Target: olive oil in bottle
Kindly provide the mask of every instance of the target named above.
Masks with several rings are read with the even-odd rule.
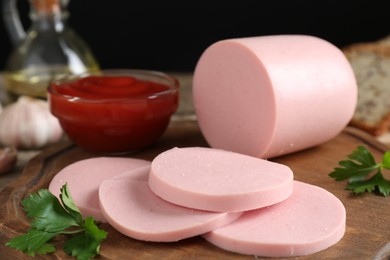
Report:
[[[68,0],[30,0],[30,15],[32,23],[30,29],[25,33],[19,28],[22,28],[18,14],[15,10],[8,10],[16,7],[15,0],[4,0],[9,5],[3,5],[6,7],[4,11],[5,19],[10,36],[15,48],[9,58],[4,72],[5,84],[5,89],[11,101],[21,95],[25,95],[42,98],[46,98],[47,88],[51,80],[55,77],[69,73],[76,74],[91,70],[98,70],[99,66],[88,46],[67,24],[68,13],[67,8]]]

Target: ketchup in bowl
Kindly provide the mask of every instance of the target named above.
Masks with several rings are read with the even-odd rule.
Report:
[[[171,115],[175,112],[178,106],[178,93],[179,83],[174,77],[160,72],[137,70],[102,70],[97,72],[80,75],[69,75],[52,81],[48,89],[48,98],[51,112],[57,117],[66,134],[74,143],[88,151],[98,153],[121,153],[138,151],[151,145],[163,134],[169,124]]]

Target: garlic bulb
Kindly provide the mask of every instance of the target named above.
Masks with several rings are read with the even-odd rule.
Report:
[[[63,131],[57,119],[50,113],[48,104],[46,101],[25,96],[21,96],[15,103],[12,103],[4,107],[0,115],[0,143],[5,146],[11,146],[23,149],[32,149],[41,148],[49,144],[55,143],[62,137]]]

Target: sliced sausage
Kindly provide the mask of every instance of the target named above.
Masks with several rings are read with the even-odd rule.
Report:
[[[346,211],[341,201],[332,194],[322,188],[301,182],[295,181],[293,194],[286,200],[280,203],[264,208],[244,213],[238,220],[222,228],[218,229],[204,235],[204,238],[213,244],[226,250],[232,251],[237,253],[267,257],[282,257],[301,256],[311,254],[325,249],[337,243],[343,236],[345,232],[346,216]]]
[[[126,173],[126,172],[131,175],[133,179],[143,180],[147,180],[150,168],[150,161],[138,159],[114,157],[95,157],[97,158],[84,159],[68,165],[55,175],[50,184],[49,189],[55,196],[59,197],[61,187],[66,183],[67,183],[73,199],[84,217],[92,216],[97,220],[104,222],[106,222],[99,209],[98,194],[98,188],[102,181]]]
[[[217,149],[197,147],[190,147],[186,148],[175,148],[159,154],[152,162],[149,178],[149,186],[155,194],[172,203],[187,207],[203,210],[222,212],[237,212],[250,210],[274,204],[284,200],[291,195],[293,188],[293,174],[290,168],[284,165],[261,159],[245,155]]]
[[[100,185],[99,192],[100,207],[109,224],[117,230],[127,236],[140,240],[160,242],[169,242],[176,241],[205,233],[227,224],[237,219],[242,213],[219,213],[196,210],[175,205],[163,200],[154,194],[149,188],[147,181],[139,181],[121,177],[116,179],[106,180]]]

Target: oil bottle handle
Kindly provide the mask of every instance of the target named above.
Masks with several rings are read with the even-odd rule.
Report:
[[[21,22],[19,13],[17,8],[16,1],[18,0],[2,0],[2,8],[4,23],[12,44],[15,47],[26,37],[26,33]]]

